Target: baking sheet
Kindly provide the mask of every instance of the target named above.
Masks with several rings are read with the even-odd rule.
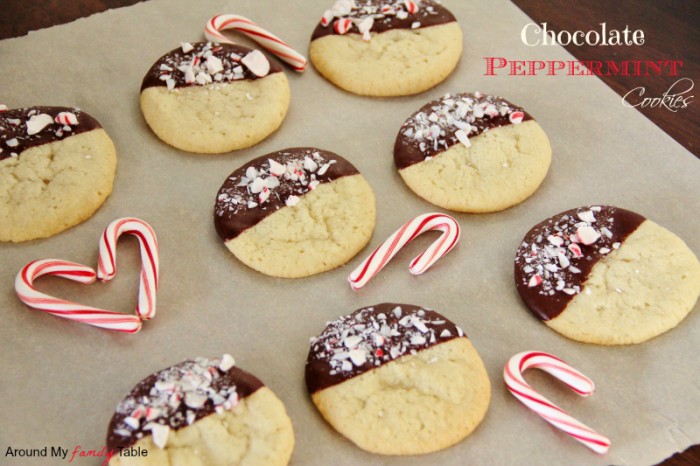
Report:
[[[621,106],[620,98],[595,77],[486,77],[483,56],[500,56],[517,59],[573,59],[562,47],[526,47],[519,41],[520,30],[530,19],[506,1],[468,2],[444,0],[463,26],[465,51],[456,72],[436,88],[417,96],[392,99],[362,98],[337,90],[310,67],[303,75],[286,70],[292,90],[292,105],[281,130],[254,148],[218,156],[199,156],[178,151],[160,142],[148,129],[139,111],[138,94],[142,75],[157,58],[183,41],[202,40],[204,23],[214,14],[234,12],[251,18],[305,52],[312,29],[330,0],[305,0],[303,8],[291,2],[254,0],[218,1],[154,0],[0,42],[1,102],[9,106],[44,105],[78,106],[96,117],[112,136],[118,151],[118,171],[113,194],[90,220],[52,238],[21,244],[0,244],[1,374],[0,455],[4,464],[56,464],[56,459],[5,458],[7,448],[63,447],[100,450],[114,406],[143,376],[189,357],[233,353],[240,367],[255,373],[283,400],[294,423],[296,438],[293,465],[554,464],[587,465],[652,464],[700,440],[700,359],[696,356],[700,330],[698,306],[678,328],[643,345],[602,348],[564,339],[531,316],[519,299],[512,281],[512,259],[518,243],[532,225],[559,211],[590,203],[609,203],[637,211],[677,233],[699,254],[700,165],[692,155],[635,110]],[[471,437],[452,448],[424,457],[382,457],[361,451],[330,428],[315,411],[304,389],[303,372],[309,337],[320,332],[327,321],[363,306],[386,301],[413,303],[437,309],[462,326],[480,352],[492,381],[492,404],[484,422]],[[500,95],[528,109],[549,135],[553,149],[552,167],[540,190],[526,202],[504,212],[485,215],[455,214],[463,229],[462,242],[425,275],[413,278],[407,271],[408,261],[435,237],[422,238],[397,255],[392,263],[359,292],[351,291],[345,276],[377,245],[411,216],[438,209],[420,200],[404,186],[392,165],[393,138],[402,122],[422,104],[446,93],[473,90]],[[377,195],[378,222],[371,245],[343,268],[307,279],[289,280],[267,277],[246,268],[228,252],[213,230],[212,211],[215,194],[226,176],[242,163],[274,150],[303,145],[322,147],[346,157],[365,175]],[[158,233],[161,247],[161,286],[158,297],[158,315],[135,336],[115,334],[29,310],[14,296],[14,275],[31,259],[56,257],[96,266],[98,235],[111,220],[126,215],[146,219]],[[555,353],[588,375],[598,384],[595,396],[583,400],[538,370],[526,376],[533,386],[613,441],[609,454],[600,457],[548,425],[509,396],[501,378],[502,366],[512,354],[533,349]],[[38,283],[42,291],[125,312],[135,307],[139,264],[137,241],[125,238],[119,245],[119,274],[112,283],[88,287],[48,277]],[[77,458],[75,464],[100,464],[100,458]]]

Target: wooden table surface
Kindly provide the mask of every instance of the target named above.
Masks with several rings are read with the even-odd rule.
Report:
[[[513,0],[515,4],[537,23],[547,22],[547,28],[554,31],[599,30],[599,23],[606,22],[608,29],[622,30],[628,25],[630,30],[643,29],[646,43],[638,47],[566,46],[567,50],[579,60],[683,60],[678,77],[664,76],[600,76],[602,80],[621,96],[640,86],[646,89],[645,96],[661,97],[678,78],[685,77],[695,80],[700,77],[700,30],[696,21],[700,16],[700,0],[679,0],[660,2],[649,0],[589,0],[574,2],[570,0]],[[0,24],[0,39],[23,36],[29,31],[50,27],[113,8],[131,5],[145,0],[83,0],[34,2],[25,0],[3,0]],[[664,108],[638,108],[643,114],[700,159],[700,102],[693,102],[687,107],[674,112]],[[700,466],[700,445],[694,445],[684,452],[675,454],[660,465],[666,466]]]

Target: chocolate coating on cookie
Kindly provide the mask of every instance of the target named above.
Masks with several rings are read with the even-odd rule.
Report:
[[[643,216],[627,210],[610,206],[588,206],[565,211],[538,224],[528,232],[516,253],[514,273],[517,290],[523,300],[534,315],[543,320],[550,320],[558,316],[578,293],[585,292],[585,283],[595,264],[613,251],[619,248],[626,238],[632,233],[646,220]]]
[[[24,151],[29,148],[61,140],[73,135],[101,128],[100,124],[90,115],[76,108],[60,107],[37,106],[9,110],[0,112],[0,160],[12,157],[18,157]],[[55,121],[57,117],[62,114],[59,122]]]
[[[234,366],[230,356],[225,355],[220,359],[195,358],[167,368],[149,376],[137,384],[128,396],[119,403],[109,425],[106,444],[108,449],[124,448],[132,446],[145,436],[152,435],[156,436],[156,430],[170,429],[177,430],[183,428],[208,415],[234,409],[239,400],[249,396],[265,385],[252,375]]]
[[[418,9],[413,13],[409,12],[406,5],[403,1],[387,0],[338,0],[330,10],[333,17],[328,25],[318,24],[311,37],[311,41],[330,35],[338,35],[333,24],[337,19],[348,18],[354,21],[346,33],[362,33],[357,25],[368,18],[372,18],[372,25],[368,32],[379,33],[394,29],[414,29],[445,24],[457,21],[452,13],[440,4],[432,0],[413,0]]]
[[[306,363],[305,374],[307,389],[310,394],[338,384],[399,358],[465,335],[459,327],[435,311],[408,304],[381,303],[377,305],[363,308],[330,323],[320,335],[311,339],[311,346]]]
[[[240,60],[254,50],[238,45],[223,43],[199,42],[191,44],[192,50],[185,46],[172,50],[157,60],[148,71],[142,82],[141,91],[149,87],[160,87],[177,88],[220,83],[227,83],[239,80],[254,80],[259,78],[244,65]],[[270,61],[270,69],[268,75],[282,71],[278,64]]]
[[[292,207],[298,202],[299,198],[322,183],[330,182],[341,177],[359,174],[358,170],[346,160],[334,153],[310,147],[285,149],[259,157],[237,169],[226,180],[218,192],[214,212],[214,222],[217,233],[225,241],[235,238],[244,231],[254,226],[268,216],[285,206]]]
[[[477,93],[448,94],[425,105],[407,119],[399,131],[394,145],[394,162],[399,170],[424,161],[460,143],[459,137],[472,138],[491,129],[534,119],[521,108],[502,98]],[[515,112],[522,112],[522,118],[514,118],[520,114]]]

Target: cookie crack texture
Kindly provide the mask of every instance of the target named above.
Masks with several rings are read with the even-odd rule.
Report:
[[[325,419],[337,430],[365,450],[383,454],[419,454],[438,450],[456,443],[471,433],[484,417],[490,400],[490,385],[483,364],[467,338],[456,338],[391,362],[313,394],[312,398]]]
[[[455,22],[413,30],[409,29],[397,29],[371,34],[371,41],[364,41],[359,34],[335,35],[328,35],[312,41],[309,50],[310,59],[319,72],[326,78],[343,89],[360,95],[379,96],[395,96],[415,94],[431,88],[446,78],[456,67],[462,52],[462,33],[459,25]]]
[[[303,277],[335,268],[347,262],[368,243],[375,225],[375,199],[370,187],[360,174],[340,178],[328,183],[321,183],[313,190],[303,195],[295,206],[283,207],[237,237],[226,242],[227,247],[245,264],[265,274],[282,277]]]
[[[594,266],[580,293],[574,298],[560,315],[545,323],[560,333],[575,340],[593,343],[610,345],[640,343],[663,333],[677,326],[692,309],[700,294],[700,264],[693,253],[679,237],[648,219],[623,242],[619,249],[614,250]]]
[[[522,202],[535,192],[546,176],[551,160],[551,148],[547,136],[536,121],[530,120],[521,123],[492,129],[470,139],[471,146],[467,148],[462,144],[457,144],[430,159],[399,170],[400,174],[410,189],[427,201],[449,210],[478,213],[499,211]]]
[[[249,466],[287,466],[294,444],[294,436],[291,423],[281,402],[266,386],[251,395],[241,400],[233,411],[225,411],[220,415],[215,413],[205,417],[186,427],[169,433],[166,447],[162,449],[155,446],[150,436],[142,438],[134,446],[148,450],[148,457],[114,457],[109,466],[211,466],[226,465]]]
[[[249,147],[261,141],[280,126],[286,114],[290,100],[290,90],[286,76],[281,71],[256,80],[244,80],[228,83],[178,88],[171,91],[164,87],[146,88],[141,94],[141,106],[144,117],[151,128],[161,140],[179,149],[197,153],[221,153]]]
[[[111,192],[116,166],[116,157],[114,145],[102,128],[67,137],[61,140],[29,148],[16,158],[10,158],[0,161],[0,241],[22,241],[50,236],[85,220],[100,206]]]

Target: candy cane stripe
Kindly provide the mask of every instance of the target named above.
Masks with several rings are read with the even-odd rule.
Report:
[[[275,35],[259,26],[249,19],[242,16],[230,14],[223,14],[212,17],[207,23],[205,27],[205,35],[208,40],[216,42],[221,42],[234,43],[221,33],[228,29],[236,30],[244,34],[258,43],[263,47],[290,65],[298,72],[303,72],[307,65],[307,61],[305,57],[295,50],[287,43]]]
[[[100,237],[99,250],[98,270],[77,263],[56,259],[37,260],[29,263],[18,273],[15,282],[15,289],[20,300],[31,307],[56,316],[107,329],[128,333],[137,333],[142,325],[142,321],[154,317],[156,308],[156,296],[159,279],[159,262],[157,238],[152,228],[142,220],[127,217],[115,220],[105,229]],[[116,271],[116,247],[118,239],[123,234],[135,235],[139,242],[142,265],[140,276],[138,303],[136,307],[136,315],[127,315],[117,312],[92,307],[53,297],[37,291],[33,286],[33,282],[38,278],[45,275],[53,275],[86,284],[91,284],[97,279],[106,282],[114,278]]]
[[[428,213],[419,216],[403,225],[369,255],[348,277],[352,289],[357,290],[361,288],[387,264],[398,252],[401,248],[426,231],[441,231],[442,235],[425,250],[411,261],[409,267],[410,274],[419,275],[425,272],[438,260],[452,249],[459,240],[460,232],[460,227],[455,219],[447,215],[439,213]]]
[[[508,389],[516,398],[545,420],[594,451],[601,454],[606,453],[610,446],[610,440],[569,415],[559,407],[537,392],[524,380],[522,373],[529,368],[537,368],[545,371],[564,383],[576,393],[582,396],[588,396],[592,394],[595,387],[593,381],[558,358],[548,353],[531,351],[519,353],[510,358],[504,368],[503,376]]]
[[[33,286],[34,280],[45,275],[53,275],[88,284],[94,282],[96,274],[92,268],[76,263],[52,259],[32,261],[18,273],[15,283],[15,288],[19,299],[29,306],[53,315],[103,328],[129,333],[134,333],[141,329],[141,320],[136,316],[129,316],[52,297],[37,291]]]
[[[157,238],[152,228],[145,222],[139,219],[127,217],[112,222],[105,230],[101,238],[99,247],[100,253],[98,264],[97,277],[103,281],[110,281],[116,274],[116,247],[119,237],[124,234],[134,235],[139,240],[142,262],[142,268],[140,276],[140,282],[138,303],[136,309],[137,315],[144,320],[152,319],[156,312],[156,293],[158,286],[159,264]]]

